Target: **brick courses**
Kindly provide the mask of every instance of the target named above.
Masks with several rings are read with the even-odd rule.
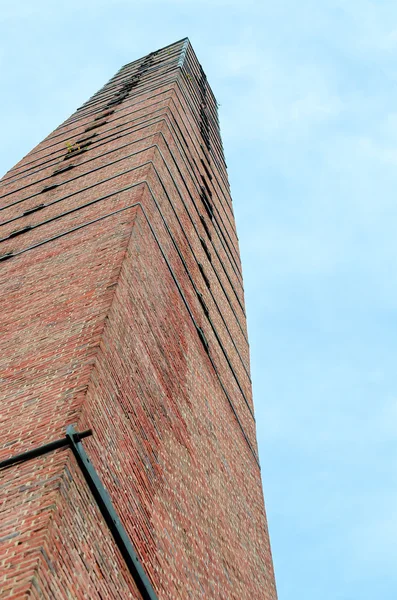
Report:
[[[214,96],[187,38],[123,67],[110,81],[1,179],[0,280],[2,294],[0,357],[0,460],[64,436],[67,424],[94,431],[83,443],[160,599],[277,599],[261,485],[251,387],[243,286],[238,243]],[[63,449],[0,471],[0,598],[83,599],[142,598],[69,449]]]

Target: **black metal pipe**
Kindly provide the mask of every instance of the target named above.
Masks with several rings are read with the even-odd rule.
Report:
[[[53,451],[57,449],[65,447],[70,445],[69,437],[65,437],[54,441],[39,447],[37,447],[29,451],[24,452],[4,460],[0,462],[0,470],[14,465],[37,457]],[[76,436],[80,439],[87,437],[92,435],[92,431],[93,430],[89,429],[82,432],[76,432]]]
[[[124,528],[113,506],[109,495],[105,489],[98,475],[80,442],[79,435],[72,426],[68,426],[66,432],[68,443],[104,519],[124,559],[141,595],[144,600],[157,600],[157,597],[152,586],[127,533]]]

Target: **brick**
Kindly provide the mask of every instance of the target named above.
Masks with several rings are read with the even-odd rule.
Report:
[[[277,600],[258,460],[240,255],[215,99],[189,41],[183,40],[123,67],[110,81],[4,176],[0,183],[2,226],[0,255],[10,255],[1,262],[0,279],[2,298],[0,353],[0,461],[65,436],[66,426],[94,430],[82,443],[104,485],[159,599],[182,600],[189,598]],[[68,599],[138,599],[142,596],[115,543],[70,449],[64,448],[0,471],[0,598]],[[83,153],[67,149],[90,136]]]

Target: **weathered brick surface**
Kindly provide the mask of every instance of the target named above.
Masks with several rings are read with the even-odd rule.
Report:
[[[122,68],[99,92],[12,169],[0,183],[0,255],[12,254],[0,262],[2,301],[0,353],[0,460],[64,436],[67,424],[94,431],[83,443],[102,480],[159,598],[276,599],[276,594],[257,455],[242,277],[237,237],[217,119],[216,102],[190,44],[184,40]],[[6,598],[141,598],[69,449],[64,449],[0,471],[0,596]],[[91,145],[74,145],[90,135]],[[201,329],[209,346],[207,351],[197,329]],[[72,164],[69,170],[54,172]]]

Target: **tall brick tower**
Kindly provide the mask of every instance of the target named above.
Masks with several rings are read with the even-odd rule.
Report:
[[[0,187],[1,201],[0,278],[1,282],[0,415],[0,575],[1,599],[198,599],[275,600],[276,592],[261,485],[249,369],[249,360],[240,257],[217,115],[217,103],[187,38],[125,66],[99,91],[3,177]]]

